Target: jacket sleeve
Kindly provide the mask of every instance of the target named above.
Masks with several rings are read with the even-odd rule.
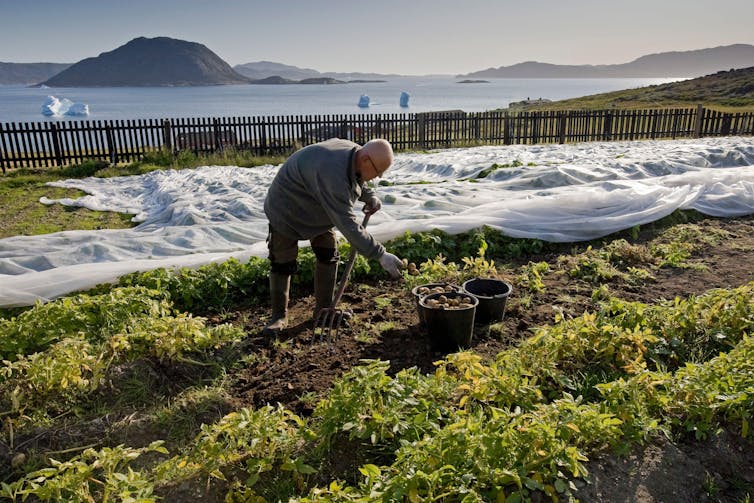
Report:
[[[384,246],[375,239],[361,224],[361,219],[355,214],[352,201],[349,197],[349,190],[339,190],[337,191],[320,191],[319,195],[322,206],[335,226],[348,241],[361,254],[367,258],[378,259],[386,252]],[[365,196],[361,193],[360,200]]]
[[[360,197],[357,199],[365,203],[373,196],[377,195],[376,194],[375,190],[370,186],[367,184],[362,184],[362,193]]]

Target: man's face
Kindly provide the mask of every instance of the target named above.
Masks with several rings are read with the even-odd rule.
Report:
[[[363,181],[370,181],[374,179],[382,176],[386,170],[380,170],[377,163],[376,164],[370,155],[365,153],[361,158],[359,169],[360,176]]]

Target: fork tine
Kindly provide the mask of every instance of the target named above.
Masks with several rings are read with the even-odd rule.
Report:
[[[318,314],[313,329],[314,333],[312,339],[311,345],[313,345],[317,338],[317,331],[319,331],[319,342],[330,342],[339,337],[340,328],[346,315],[346,310],[333,308],[322,308]]]
[[[339,310],[333,310],[331,314],[330,321],[326,332],[326,336],[325,340],[329,343],[331,341],[333,332],[333,328],[336,327],[339,322]]]

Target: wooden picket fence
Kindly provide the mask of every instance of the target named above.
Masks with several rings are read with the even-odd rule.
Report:
[[[361,144],[373,138],[385,138],[398,150],[446,148],[485,144],[498,145],[704,137],[709,136],[754,135],[754,113],[725,113],[698,106],[690,108],[627,110],[508,112],[465,113],[461,111],[401,114],[380,114],[158,119],[30,122],[26,123],[0,123],[0,165],[4,173],[10,168],[62,166],[87,160],[104,160],[112,163],[136,161],[147,153],[164,150],[176,153],[186,149],[200,154],[231,149],[250,151],[258,155],[287,154],[300,147],[332,137],[346,138]]]

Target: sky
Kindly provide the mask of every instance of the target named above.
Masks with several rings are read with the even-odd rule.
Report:
[[[231,65],[260,61],[271,61],[326,72],[369,72],[406,75],[459,74],[528,61],[562,64],[624,64],[646,54],[671,51],[685,51],[739,43],[754,44],[754,0],[371,0],[0,0],[0,62],[42,62],[73,63],[114,49],[139,36],[150,37],[165,36],[203,44]]]

